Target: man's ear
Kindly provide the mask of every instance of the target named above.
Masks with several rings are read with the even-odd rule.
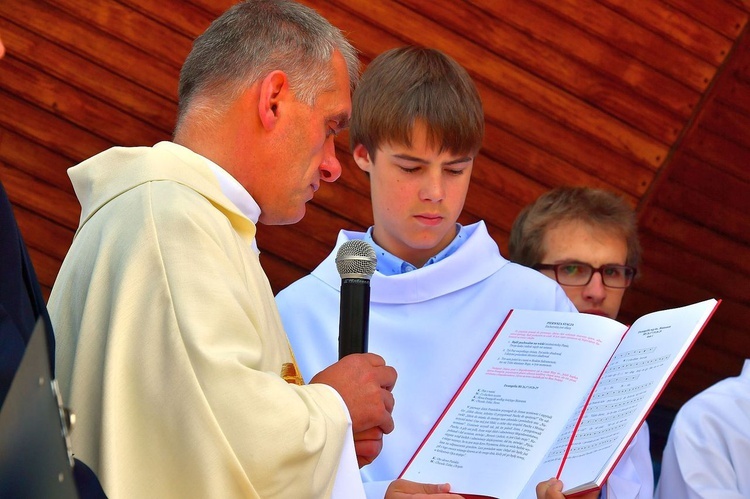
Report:
[[[363,144],[357,144],[353,150],[353,157],[359,168],[365,172],[369,173],[371,168],[373,164],[369,153],[366,148]]]
[[[270,130],[274,128],[278,120],[281,110],[280,108],[283,100],[289,96],[289,83],[287,75],[283,71],[277,70],[268,74],[260,83],[258,109],[261,122],[266,129]]]

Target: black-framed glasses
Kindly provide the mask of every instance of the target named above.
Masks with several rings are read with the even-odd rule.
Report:
[[[603,284],[608,287],[615,288],[626,288],[630,286],[637,272],[636,268],[625,265],[608,264],[595,268],[588,264],[584,263],[562,263],[558,264],[540,264],[533,266],[537,270],[553,270],[555,275],[556,280],[559,284],[569,286],[585,286],[590,282],[594,273],[597,272],[601,275]]]

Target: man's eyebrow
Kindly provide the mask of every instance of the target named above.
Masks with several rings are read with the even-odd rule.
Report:
[[[337,125],[338,129],[342,130],[349,127],[350,118],[347,112],[341,112],[341,113],[331,116],[328,121],[334,121]]]

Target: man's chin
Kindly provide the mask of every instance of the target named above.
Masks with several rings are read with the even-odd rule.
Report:
[[[289,225],[294,224],[302,220],[306,212],[306,205],[303,205],[301,210],[295,213],[279,214],[270,214],[261,212],[258,222],[265,225]]]

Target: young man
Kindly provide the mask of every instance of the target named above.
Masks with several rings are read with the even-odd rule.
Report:
[[[256,224],[284,224],[298,221],[321,181],[335,181],[341,170],[334,152],[333,135],[346,126],[351,112],[350,90],[358,75],[357,54],[337,29],[311,9],[287,0],[256,0],[236,4],[212,24],[195,42],[180,74],[178,121],[173,141],[149,147],[110,149],[69,170],[82,209],[81,222],[51,295],[49,307],[58,338],[58,375],[64,398],[83,415],[72,434],[74,448],[95,469],[110,497],[204,497],[285,498],[356,497],[362,493],[350,431],[391,432],[395,371],[375,354],[357,355],[329,367],[303,386],[255,247]],[[413,487],[398,481],[390,491],[444,491],[442,487]],[[354,476],[358,490],[338,488],[348,469]]]
[[[560,187],[547,192],[522,210],[515,221],[510,233],[509,250],[512,261],[538,270],[559,282],[579,312],[601,315],[616,319],[625,290],[632,283],[640,258],[640,253],[635,214],[622,198],[605,190],[583,187]]]
[[[672,425],[661,463],[661,471],[656,493],[657,499],[666,499],[676,497],[693,499],[736,498],[750,497],[750,359],[746,359],[740,375],[722,380],[696,395],[681,407]]]
[[[482,221],[466,227],[457,224],[469,186],[473,163],[483,139],[484,121],[481,100],[469,74],[452,59],[435,49],[404,47],[384,52],[370,63],[354,95],[350,141],[356,164],[369,175],[374,223],[366,232],[341,231],[334,251],[310,274],[279,293],[276,300],[304,377],[337,360],[340,278],[334,261],[340,245],[356,238],[369,242],[377,252],[377,269],[371,280],[369,350],[387,357],[400,374],[393,392],[398,401],[393,413],[396,429],[387,440],[377,460],[361,469],[368,497],[382,498],[386,483],[399,475],[492,337],[511,308],[575,310],[558,285],[535,272],[504,260]],[[374,455],[380,448],[382,435],[374,431],[368,432]]]
[[[640,258],[640,245],[638,240],[635,213],[621,197],[604,190],[585,187],[560,187],[543,194],[535,202],[524,208],[515,221],[510,233],[509,250],[511,260],[538,270],[558,282],[579,311],[616,318],[625,290],[632,283]],[[644,423],[604,487],[603,498],[650,499],[653,495],[654,481],[649,446],[648,426]]]

